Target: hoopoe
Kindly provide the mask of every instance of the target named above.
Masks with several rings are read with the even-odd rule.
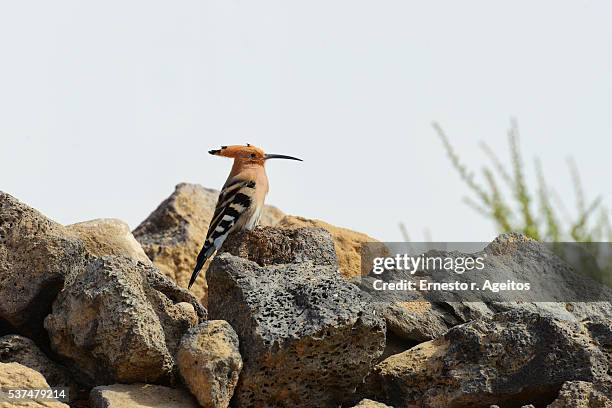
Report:
[[[246,146],[237,145],[229,146],[223,146],[218,150],[209,150],[210,154],[235,159],[229,175],[220,193],[214,214],[211,220],[205,241],[197,259],[188,287],[191,288],[204,264],[222,245],[230,233],[244,229],[251,230],[257,226],[263,210],[265,198],[269,188],[268,180],[264,167],[266,160],[276,158],[303,161],[300,159],[290,156],[275,154],[265,154],[263,150],[248,143]]]

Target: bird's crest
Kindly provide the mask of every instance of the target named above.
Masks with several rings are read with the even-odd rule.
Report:
[[[219,149],[208,150],[210,154],[213,155],[233,158],[242,162],[255,162],[261,164],[263,164],[266,160],[275,158],[280,159],[286,159],[302,161],[301,159],[290,156],[277,154],[266,154],[262,149],[247,143],[246,145],[239,145],[223,146]]]
[[[257,147],[247,144],[246,146],[240,145],[223,146],[219,149],[215,150],[210,150],[209,153],[213,155],[221,156],[230,158],[248,160],[260,161],[264,161],[266,157],[265,152],[261,149]]]

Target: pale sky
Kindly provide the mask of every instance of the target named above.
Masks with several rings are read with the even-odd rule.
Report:
[[[219,189],[232,163],[206,153],[221,145],[251,143],[271,152],[300,156],[305,162],[271,161],[267,167],[271,188],[267,201],[288,213],[326,220],[389,241],[402,239],[396,223],[404,220],[414,240],[422,240],[425,227],[435,240],[486,241],[496,236],[492,224],[461,202],[467,190],[453,170],[431,126],[432,119],[441,123],[464,160],[478,171],[487,159],[477,146],[484,139],[503,157],[507,157],[506,131],[510,117],[518,117],[522,133],[522,149],[532,176],[532,158],[540,157],[549,181],[572,208],[572,187],[565,160],[571,154],[577,162],[588,196],[600,195],[612,207],[611,159],[612,141],[612,3],[606,0],[418,1],[292,1],[203,0],[163,1],[46,1],[0,1],[0,188],[64,224],[104,217],[121,218],[135,228],[182,181]]]

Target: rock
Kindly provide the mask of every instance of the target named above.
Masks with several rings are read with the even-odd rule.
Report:
[[[252,231],[239,232],[228,238],[219,252],[227,252],[236,256],[251,260],[259,265],[265,265],[306,262],[310,261],[316,265],[330,265],[338,267],[338,262],[331,237],[328,231],[322,228],[301,228],[288,230],[277,227],[258,227]]]
[[[13,362],[14,363],[0,363],[0,408],[14,408],[18,407],[31,408],[69,408],[68,405],[58,401],[49,399],[8,399],[7,394],[3,395],[7,389],[47,389],[49,386],[42,375],[38,372],[21,364]]]
[[[37,338],[42,332],[42,321],[51,309],[51,304],[61,289],[66,276],[84,269],[86,253],[83,241],[70,235],[63,226],[50,220],[40,213],[7,194],[0,191],[0,327],[10,325],[3,331],[7,333],[16,332]]]
[[[438,337],[444,333],[451,327],[459,323],[453,316],[449,316],[447,311],[442,310],[435,304],[425,301],[415,301],[411,302],[397,302],[391,303],[386,307],[378,309],[386,321],[388,330],[402,339],[420,342],[427,341]]]
[[[239,343],[237,335],[228,322],[221,320],[206,321],[193,328],[182,338],[177,355],[177,361],[183,381],[198,400],[201,406],[212,408],[228,407],[242,368],[242,359],[239,352]]]
[[[147,265],[144,269],[147,278],[147,282],[153,290],[161,293],[174,302],[177,309],[183,310],[186,314],[185,317],[189,317],[194,321],[194,312],[196,320],[206,320],[207,315],[207,311],[195,297],[190,292],[183,288],[178,286],[172,281],[160,272],[156,267]]]
[[[452,315],[437,305],[426,301],[394,302],[388,303],[376,302],[372,303],[378,315],[385,319],[387,330],[385,350],[380,360],[407,350],[422,342],[437,338],[442,335],[451,327],[458,324],[458,320],[452,321]]]
[[[610,382],[609,349],[605,347],[612,339],[611,322],[601,323],[581,323],[564,321],[524,311],[513,311],[494,315],[491,319],[474,321],[454,327],[442,337],[419,345],[400,354],[392,356],[377,365],[366,381],[364,395],[397,406],[439,407],[458,406],[487,406],[493,404],[504,406],[518,406],[531,403],[540,406],[553,400],[559,390],[559,385],[566,381]]]
[[[134,235],[141,245],[147,255],[162,272],[182,287],[186,287],[188,283],[195,264],[195,260],[201,248],[217,202],[219,192],[196,184],[181,183],[177,185],[173,194],[161,203],[154,212],[133,231]],[[284,214],[279,210],[270,206],[265,206],[260,225],[274,225]],[[206,265],[192,288],[193,293],[206,305],[206,296],[207,290],[205,276]]]
[[[556,282],[549,286],[551,293],[543,294],[541,302],[529,301],[475,301],[460,293],[455,301],[435,301],[423,293],[406,291],[378,291],[373,289],[373,282],[377,279],[395,281],[400,278],[413,279],[409,276],[400,275],[395,271],[386,275],[366,276],[355,282],[359,287],[373,297],[377,310],[385,318],[390,336],[408,342],[420,342],[437,338],[452,326],[477,319],[490,319],[494,314],[514,310],[523,310],[564,320],[579,322],[584,319],[598,317],[605,319],[612,319],[612,303],[604,301],[596,301],[581,302],[568,300],[579,298],[580,288],[585,288],[585,283],[578,284],[582,277],[571,272],[565,262],[549,250],[550,247],[519,234],[512,233],[501,235],[477,255],[484,255],[486,268],[478,274],[485,276],[492,282],[505,282],[509,280],[535,282]],[[463,254],[455,252],[438,251],[437,256],[444,257],[455,257]],[[603,287],[601,291],[608,291],[612,299],[612,291]],[[554,298],[567,301],[551,302]],[[414,279],[421,279],[420,275],[416,274]],[[482,300],[487,300],[486,294]],[[556,278],[563,275],[563,279]]]
[[[351,394],[371,368],[376,358],[382,354],[385,342],[385,325],[383,320],[375,315],[368,301],[355,286],[344,281],[338,273],[335,265],[316,265],[311,261],[299,263],[260,266],[254,262],[225,253],[216,256],[209,269],[209,310],[211,318],[227,320],[238,334],[244,365],[232,402],[236,407],[268,406],[335,407]]]
[[[612,407],[612,384],[610,384],[607,390],[600,388],[589,382],[577,381],[564,382],[558,397],[547,408],[608,408]]]
[[[42,374],[49,385],[53,387],[69,388],[71,399],[76,398],[79,392],[79,387],[71,377],[67,369],[59,364],[49,359],[36,345],[32,340],[18,335],[8,335],[0,338],[0,362],[5,363],[15,362],[32,369]]]
[[[497,313],[516,309],[529,311],[563,320],[576,321],[598,317],[608,320],[612,320],[612,303],[608,301],[592,301],[596,299],[612,299],[612,289],[605,286],[573,271],[572,266],[552,252],[550,246],[531,239],[521,234],[515,233],[501,234],[482,251],[486,254],[486,271],[482,272],[488,276],[491,281],[503,282],[508,279],[520,280],[532,282],[551,282],[555,284],[542,285],[542,301],[508,302],[492,302],[486,305],[493,313]],[[587,295],[593,292],[600,292],[600,295]],[[576,301],[580,299],[585,301]]]
[[[457,305],[449,306],[445,304],[430,302],[418,292],[414,292],[411,296],[402,291],[394,291],[390,290],[380,291],[375,290],[372,282],[375,278],[368,276],[354,281],[358,287],[372,297],[372,303],[378,314],[386,320],[388,340],[395,337],[400,342],[413,345],[439,337],[451,327],[466,321],[455,313],[453,308]],[[406,347],[403,351],[410,347]]]
[[[367,399],[363,399],[356,405],[352,408],[392,408],[385,404]]]
[[[347,277],[362,276],[361,265],[361,248],[363,243],[379,242],[377,240],[365,234],[329,224],[323,221],[288,215],[279,221],[277,226],[283,228],[322,228],[330,232],[333,238],[335,249],[339,263],[340,271],[343,277]]]
[[[279,222],[279,221],[285,217],[285,213],[276,207],[269,205],[265,205],[264,210],[261,216],[259,223],[260,226],[276,226]]]
[[[387,342],[389,346],[396,342],[400,348],[403,343],[405,348],[397,352],[403,351],[421,342],[431,340],[442,335],[450,328],[465,321],[465,316],[458,316],[453,307],[457,308],[457,305],[448,305],[441,303],[430,302],[420,292],[412,291],[376,290],[374,283],[375,279],[395,280],[395,278],[388,278],[384,276],[366,276],[353,280],[358,287],[372,297],[372,303],[378,314],[385,319],[387,327]],[[489,315],[493,313],[487,309]]]
[[[197,402],[191,397],[187,391],[180,389],[175,389],[159,385],[143,384],[115,384],[106,386],[100,386],[93,388],[90,394],[90,408],[198,408]]]
[[[173,357],[183,333],[194,324],[193,312],[180,303],[188,301],[200,319],[205,319],[205,310],[188,292],[177,287],[159,273],[155,267],[129,258],[114,256],[105,256],[92,261],[85,270],[68,278],[63,291],[59,294],[53,305],[53,312],[45,319],[45,327],[48,332],[53,350],[69,362],[83,384],[92,385],[106,384],[114,382],[168,382],[174,378],[175,366]]]
[[[408,298],[404,292],[394,291],[376,291],[371,282],[374,278],[368,276],[354,281],[358,287],[372,297],[372,304],[378,315],[385,319],[387,330],[387,343],[383,358],[402,352],[422,342],[434,339],[444,334],[449,328],[464,322],[453,313],[451,308],[435,303],[430,302],[416,292],[413,300],[408,301]]]
[[[132,234],[127,223],[117,219],[98,219],[89,221],[73,224],[66,227],[68,231],[73,233],[83,241],[88,252],[99,257],[109,255],[117,255],[126,256],[142,262],[146,264],[151,263],[138,242]]]
[[[197,325],[200,320],[198,314],[195,310],[194,306],[190,303],[186,302],[180,302],[175,304],[175,309],[178,315],[184,317],[186,321],[188,321],[190,327]]]

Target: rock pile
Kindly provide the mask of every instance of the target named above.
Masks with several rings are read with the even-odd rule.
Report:
[[[319,221],[285,215],[272,207],[266,209],[264,227],[232,237],[212,261],[193,295],[184,289],[213,211],[217,192],[196,185],[182,184],[133,233],[121,220],[96,220],[64,227],[9,195],[0,191],[0,393],[12,388],[67,387],[71,406],[83,408],[154,407],[420,407],[424,408],[501,407],[599,408],[612,406],[612,308],[609,302],[433,302],[422,296],[407,300],[391,293],[375,294],[360,269],[360,246],[373,238]],[[502,235],[488,247],[492,275],[568,272],[562,261],[545,252],[538,243],[517,234]],[[0,394],[0,407],[67,407],[65,403],[49,400],[16,402]],[[560,287],[554,290],[571,292],[576,287]]]
[[[51,304],[63,286],[65,278],[72,273],[77,273],[85,268],[87,253],[84,242],[68,232],[66,228],[54,222],[6,193],[0,192],[0,319],[5,324],[1,325],[30,336],[38,336],[42,330],[42,321],[49,312]]]
[[[133,232],[134,236],[138,241],[151,261],[158,267],[161,272],[182,287],[186,287],[194,267],[194,262],[204,242],[208,226],[213,215],[219,192],[215,190],[192,184],[182,183],[176,186],[175,191],[154,210]],[[265,206],[260,225],[274,225],[285,215],[279,210],[270,206]],[[192,288],[193,293],[206,305],[207,293],[207,288],[204,268]]]
[[[496,314],[490,319],[473,321],[454,327],[437,339],[422,343],[402,353],[389,357],[375,367],[366,382],[366,394],[377,397],[395,406],[420,406],[433,407],[497,405],[504,406],[519,406],[531,403],[541,407],[558,396],[560,385],[567,381],[584,381],[593,384],[610,384],[611,379],[606,359],[606,344],[612,340],[612,326],[609,321],[605,324],[589,322],[580,323],[564,321],[524,311],[513,311]]]
[[[26,366],[16,363],[0,363],[0,392],[7,390],[18,390],[23,391],[41,389],[48,389],[49,385],[43,376],[38,372]],[[58,401],[44,398],[19,399],[9,398],[10,394],[1,393],[0,396],[0,408],[14,408],[18,407],[31,408],[68,408],[68,405]]]
[[[67,387],[69,390],[69,397],[75,400],[81,389],[76,382],[72,378],[66,367],[52,360],[42,352],[32,340],[22,336],[16,335],[7,335],[0,338],[0,363],[18,363],[35,371],[43,375],[45,379],[51,387]]]
[[[237,257],[229,253],[241,251],[233,245],[238,241],[233,241],[225,248],[228,252],[217,256],[209,268],[209,309],[211,318],[227,320],[236,331],[240,340],[240,350],[245,363],[234,397],[235,405],[239,407],[274,405],[308,407],[333,406],[343,401],[360,384],[384,349],[385,341],[385,321],[376,315],[366,296],[340,276],[334,256],[331,236],[320,230],[301,229],[289,231],[278,228],[254,231],[254,242],[284,242],[288,239],[275,240],[285,234],[295,243],[308,242],[314,231],[320,245],[304,245],[284,246],[283,256],[263,256],[256,246],[244,252],[245,257]],[[301,260],[291,264],[286,260]],[[320,254],[326,249],[332,253]]]
[[[174,355],[184,332],[200,320],[195,308],[200,311],[201,317],[205,319],[205,314],[197,301],[176,303],[164,293],[155,289],[148,281],[148,275],[159,273],[151,267],[132,259],[106,256],[94,260],[82,271],[69,278],[54,303],[52,311],[45,320],[45,327],[49,335],[53,350],[67,360],[84,383],[88,385],[106,384],[114,382],[171,382],[175,366]]]

